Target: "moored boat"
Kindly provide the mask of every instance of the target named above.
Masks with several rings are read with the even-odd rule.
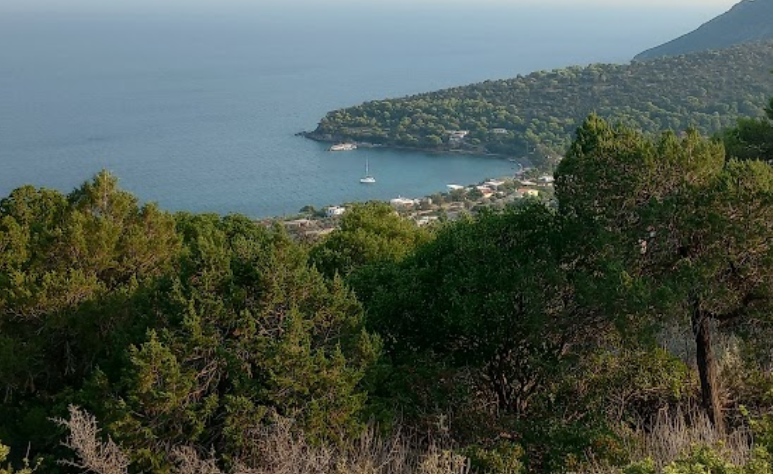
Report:
[[[369,173],[369,168],[368,161],[366,158],[365,171],[365,175],[364,177],[360,179],[360,183],[367,184],[372,184],[376,182],[375,178],[371,175]]]
[[[341,144],[336,144],[331,146],[328,151],[350,151],[355,150],[357,149],[357,145],[353,143],[339,143]]]

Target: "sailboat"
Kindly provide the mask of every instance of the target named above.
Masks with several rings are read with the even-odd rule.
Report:
[[[360,179],[360,183],[367,184],[372,184],[376,182],[375,178],[369,174],[369,171],[368,162],[366,158],[365,169],[365,175],[364,177]]]

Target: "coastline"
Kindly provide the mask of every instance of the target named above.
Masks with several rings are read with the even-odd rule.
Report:
[[[297,136],[321,143],[332,144],[344,142],[353,143],[359,148],[378,148],[397,151],[406,151],[419,152],[438,155],[447,154],[453,154],[491,158],[505,159],[519,163],[524,166],[531,165],[524,160],[510,155],[492,153],[487,153],[470,149],[446,148],[432,148],[418,147],[390,144],[375,144],[368,142],[361,142],[354,140],[349,140],[342,136],[336,136],[325,134],[319,134],[313,131],[302,131],[295,134]]]
[[[530,198],[549,203],[554,197],[552,176],[547,176],[536,168],[529,167],[514,175],[505,175],[488,179],[474,184],[460,185],[416,198],[409,198],[401,196],[391,199],[381,199],[343,202],[319,208],[307,206],[295,213],[255,219],[257,224],[269,227],[278,224],[284,227],[294,238],[308,242],[317,240],[336,230],[339,226],[342,215],[351,207],[369,202],[382,202],[393,207],[396,213],[420,226],[425,226],[458,219],[465,215],[473,215],[484,208],[503,209],[508,206],[526,202]],[[425,150],[406,147],[397,150]],[[324,142],[331,142],[326,140],[314,140]],[[393,147],[383,146],[389,150]]]

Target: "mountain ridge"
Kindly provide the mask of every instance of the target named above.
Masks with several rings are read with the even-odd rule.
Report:
[[[743,0],[724,13],[705,23],[698,28],[677,38],[656,47],[646,50],[634,57],[634,61],[642,61],[667,56],[672,56],[708,50],[722,49],[744,43],[773,39],[773,0]]]

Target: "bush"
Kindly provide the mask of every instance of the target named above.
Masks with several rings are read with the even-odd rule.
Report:
[[[750,460],[742,465],[735,465],[727,460],[721,445],[713,448],[704,445],[695,448],[687,455],[673,462],[661,470],[657,470],[652,459],[633,464],[624,469],[623,474],[769,474],[771,471],[770,456],[765,449],[759,448],[754,452]]]
[[[525,471],[521,460],[524,454],[523,450],[518,444],[509,443],[501,443],[492,449],[486,449],[476,446],[469,447],[463,450],[462,454],[469,458],[471,467],[474,472],[480,474],[519,474]]]
[[[23,462],[24,462],[24,467],[20,470],[15,470],[9,465],[4,467],[0,464],[0,474],[31,474],[37,467],[34,468],[30,467],[29,460],[25,458]],[[0,443],[0,463],[5,463],[7,458],[10,453],[10,448]]]

